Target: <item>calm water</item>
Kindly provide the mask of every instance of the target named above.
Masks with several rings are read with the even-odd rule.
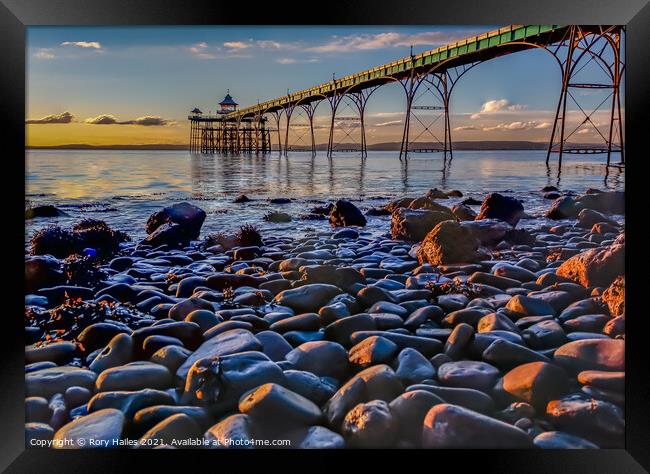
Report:
[[[266,157],[244,156],[210,156],[192,155],[184,151],[122,151],[28,150],[26,158],[26,206],[36,204],[54,204],[71,216],[54,219],[34,219],[26,224],[26,238],[36,229],[55,222],[66,226],[84,217],[100,218],[137,238],[144,237],[144,224],[151,213],[171,203],[187,199],[209,213],[202,231],[229,230],[247,222],[257,223],[263,230],[274,228],[282,232],[292,232],[296,229],[328,227],[325,221],[300,221],[296,218],[318,203],[343,197],[352,200],[363,210],[381,204],[396,196],[417,196],[434,187],[446,190],[457,189],[480,200],[490,191],[503,192],[523,200],[529,214],[538,214],[550,204],[539,191],[543,186],[554,185],[565,191],[581,192],[590,187],[624,190],[624,172],[614,168],[606,175],[603,157],[567,156],[560,176],[556,166],[545,167],[545,151],[459,151],[454,153],[454,159],[445,165],[441,156],[414,154],[406,164],[399,161],[396,152],[370,152],[366,160],[350,155],[340,155],[328,160],[323,154],[313,158],[307,153],[293,152],[287,159],[274,154]],[[268,224],[261,219],[270,209],[290,213],[296,219],[290,224]],[[369,218],[370,228],[386,230],[387,217]],[[289,197],[295,200],[289,205],[270,205],[268,198]],[[242,192],[255,201],[244,204],[233,204],[231,200]],[[461,200],[452,198],[448,204]]]

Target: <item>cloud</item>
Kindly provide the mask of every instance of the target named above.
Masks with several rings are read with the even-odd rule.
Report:
[[[482,130],[485,131],[519,131],[523,130],[544,129],[549,127],[552,125],[548,122],[538,122],[534,120],[532,121],[523,121],[503,122],[493,126],[483,127]]]
[[[239,41],[234,41],[230,42],[225,42],[224,41],[223,46],[230,49],[245,49],[251,47],[251,45],[252,44]]]
[[[26,124],[65,124],[70,123],[74,121],[74,115],[66,111],[60,114],[56,114],[48,115],[39,119],[30,119],[26,120]]]
[[[279,58],[275,60],[275,62],[281,64],[286,64],[307,63],[313,63],[320,62],[318,58],[299,59],[293,58]]]
[[[342,36],[333,36],[331,40],[322,44],[306,48],[307,51],[324,52],[347,52],[365,50],[371,50],[383,48],[394,48],[401,47],[406,48],[410,46],[427,46],[432,47],[450,43],[465,38],[472,33],[464,32],[449,33],[438,31],[429,31],[412,34],[408,34],[393,32],[388,32],[373,34],[362,34]]]
[[[400,120],[393,120],[391,121],[383,122],[375,124],[374,126],[377,127],[384,127],[388,126],[395,125],[402,123],[402,121]]]
[[[51,48],[39,48],[32,56],[38,59],[53,59],[56,57],[53,53]]]
[[[465,126],[459,126],[454,128],[453,130],[456,131],[466,131],[479,130],[478,128],[472,125],[467,125]]]
[[[503,112],[513,112],[522,110],[526,108],[526,106],[521,104],[512,104],[506,99],[499,99],[495,100],[490,100],[483,103],[479,112],[473,114],[469,117],[474,120],[480,118],[482,114],[493,114]]]
[[[96,41],[86,42],[88,41],[83,41],[73,42],[68,41],[60,43],[63,46],[74,46],[84,48],[90,48],[99,50],[103,49],[100,43]]]
[[[170,121],[158,116],[145,116],[136,118],[136,119],[124,121],[119,121],[115,116],[108,114],[102,114],[95,117],[88,118],[84,121],[86,124],[97,125],[130,125],[153,126],[162,126],[171,124]]]

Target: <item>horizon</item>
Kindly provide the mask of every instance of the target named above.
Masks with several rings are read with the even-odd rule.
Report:
[[[210,114],[228,90],[242,108],[266,100],[330,80],[333,72],[338,77],[408,56],[411,43],[415,54],[495,28],[488,26],[424,26],[408,27],[367,27],[73,27],[29,27],[27,34],[27,62],[26,147],[101,146],[187,146],[189,132],[188,111],[196,106]],[[496,58],[478,65],[460,80],[451,98],[450,118],[454,142],[517,141],[548,142],[560,88],[560,72],[552,56],[541,50],[529,50]],[[394,84],[381,87],[367,103],[366,132],[368,145],[399,141],[403,125],[404,94],[400,87]],[[577,144],[597,140],[599,127],[608,121],[607,110],[600,110],[593,115],[595,127],[585,126],[575,136]],[[329,118],[326,106],[320,106],[314,119],[317,144],[325,142]],[[580,100],[594,107],[601,101],[602,90],[580,90]],[[567,111],[568,127],[579,126],[581,114],[577,105],[569,103]],[[584,79],[598,82],[599,69],[593,64],[580,73]],[[424,122],[435,120],[435,115],[423,113]],[[299,126],[301,119],[298,113],[291,123]],[[350,114],[351,110],[344,107],[340,114]]]

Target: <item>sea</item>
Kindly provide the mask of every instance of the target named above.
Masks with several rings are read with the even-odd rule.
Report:
[[[418,197],[433,188],[462,191],[464,197],[444,200],[450,206],[469,197],[481,200],[490,192],[498,192],[521,199],[530,218],[522,220],[522,227],[539,225],[551,202],[540,189],[546,186],[555,186],[563,193],[581,193],[590,188],[605,190],[625,190],[624,167],[605,167],[606,155],[564,155],[562,167],[558,167],[556,154],[546,165],[546,152],[537,150],[479,151],[456,151],[445,159],[441,154],[411,154],[407,160],[400,161],[398,153],[373,151],[363,158],[352,153],[339,153],[330,158],[323,153],[291,152],[285,157],[276,152],[265,155],[199,155],[185,151],[103,150],[41,150],[26,150],[25,207],[46,204],[54,205],[66,213],[66,217],[30,219],[25,223],[25,243],[37,229],[50,225],[70,226],[83,218],[103,219],[112,227],[127,232],[135,241],[146,236],[144,227],[149,215],[170,204],[185,201],[195,204],[208,213],[201,233],[233,231],[245,223],[255,224],[262,232],[296,236],[309,231],[328,229],[327,220],[302,220],[313,207],[340,199],[350,200],[363,211],[403,196]],[[386,233],[390,216],[368,217],[368,232]],[[271,211],[285,212],[292,216],[292,222],[273,224],[263,219]],[[252,201],[242,204],[234,204],[232,199],[243,193]],[[274,204],[269,201],[274,198],[291,198],[289,204]],[[619,155],[612,154],[612,163],[618,163]]]

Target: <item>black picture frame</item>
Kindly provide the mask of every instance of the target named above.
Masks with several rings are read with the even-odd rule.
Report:
[[[24,186],[25,114],[25,28],[34,25],[120,25],[341,24],[380,25],[411,24],[506,24],[519,23],[574,24],[626,24],[625,114],[627,167],[632,167],[626,174],[626,233],[627,315],[626,448],[619,450],[571,451],[496,451],[430,452],[378,451],[358,455],[362,464],[392,462],[393,469],[398,469],[403,458],[407,469],[419,468],[412,462],[417,457],[425,469],[451,469],[453,465],[479,469],[483,472],[645,472],[650,466],[650,379],[648,375],[646,323],[648,316],[643,313],[644,291],[642,278],[647,255],[643,248],[643,210],[633,211],[634,206],[646,204],[642,196],[643,161],[646,157],[650,75],[650,5],[647,0],[505,0],[444,2],[436,0],[366,0],[351,2],[269,2],[265,4],[211,0],[103,0],[0,0],[0,48],[3,144],[4,197],[3,202],[3,267],[2,331],[0,370],[0,467],[8,472],[75,472],[86,468],[90,472],[134,471],[137,460],[158,460],[171,471],[173,463],[195,471],[197,461],[208,462],[214,471],[230,472],[245,471],[266,456],[271,456],[269,467],[309,468],[308,456],[320,455],[319,468],[350,469],[340,453],[259,452],[254,455],[231,452],[214,455],[199,451],[142,453],[131,450],[86,451],[24,450],[24,348],[22,320],[19,315],[23,310],[21,269],[24,264],[24,207],[19,198]]]

